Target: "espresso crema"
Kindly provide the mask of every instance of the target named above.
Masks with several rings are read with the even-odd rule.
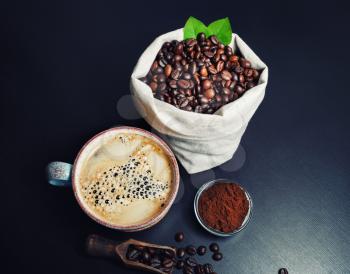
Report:
[[[150,139],[141,135],[133,133],[122,133],[110,138],[101,140],[101,145],[89,155],[83,164],[80,172],[79,181],[80,192],[84,202],[99,218],[110,224],[115,225],[125,226],[142,224],[159,214],[163,209],[167,202],[171,192],[173,173],[169,157],[159,145]]]

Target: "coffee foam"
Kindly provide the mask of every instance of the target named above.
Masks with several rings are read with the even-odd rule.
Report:
[[[98,216],[108,223],[121,226],[141,224],[155,216],[160,212],[167,202],[172,186],[172,170],[170,164],[170,160],[167,155],[159,145],[146,137],[133,133],[123,133],[117,135],[110,139],[105,141],[95,150],[94,150],[83,164],[79,180],[80,191],[85,204]]]

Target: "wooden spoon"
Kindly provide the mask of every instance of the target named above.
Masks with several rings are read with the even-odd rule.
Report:
[[[89,255],[101,257],[114,258],[122,262],[129,267],[160,274],[167,274],[172,273],[172,269],[168,272],[164,272],[158,269],[142,263],[140,262],[128,260],[126,256],[127,251],[130,244],[134,245],[139,246],[149,247],[159,249],[168,250],[175,255],[176,253],[175,249],[168,246],[157,245],[153,244],[132,239],[126,241],[118,244],[118,243],[112,240],[107,239],[97,235],[91,235],[87,238],[86,247],[87,251]]]

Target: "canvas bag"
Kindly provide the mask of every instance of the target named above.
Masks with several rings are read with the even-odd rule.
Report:
[[[143,53],[139,59],[135,67],[131,76],[130,88],[134,103],[141,116],[157,131],[162,134],[163,139],[169,144],[178,159],[187,171],[190,174],[204,171],[219,165],[231,159],[239,144],[242,136],[251,118],[263,99],[268,79],[268,68],[237,34],[232,34],[233,37],[230,45],[234,51],[238,48],[243,56],[251,62],[253,68],[262,70],[258,85],[247,91],[243,96],[232,102],[223,106],[213,114],[206,114],[184,111],[179,109],[172,105],[154,98],[150,87],[139,79],[147,74],[158,53],[164,42],[169,42],[173,40],[183,41],[183,28],[158,36]]]

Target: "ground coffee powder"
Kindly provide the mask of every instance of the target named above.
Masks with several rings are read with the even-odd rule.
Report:
[[[227,233],[238,229],[242,224],[246,215],[247,215],[249,207],[249,203],[244,191],[237,184],[229,183],[217,183],[210,187],[200,195],[198,207],[199,213],[202,219],[207,225],[216,230]]]

